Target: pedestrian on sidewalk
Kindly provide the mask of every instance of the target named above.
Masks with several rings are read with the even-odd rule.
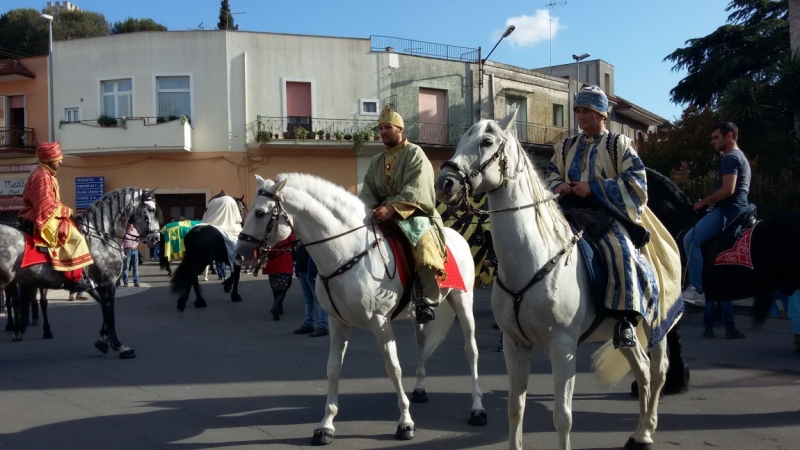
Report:
[[[734,316],[734,306],[732,301],[721,301],[721,306],[723,319],[726,330],[725,335],[725,339],[740,339],[746,337],[735,327]],[[704,312],[704,322],[705,330],[702,336],[706,338],[715,338],[714,330],[716,302],[712,301],[706,301]]]
[[[128,271],[132,269],[133,271],[133,279],[135,287],[140,287],[139,280],[138,248],[139,242],[139,234],[133,224],[129,223],[123,243],[123,250],[125,257],[122,277],[123,285],[124,287],[128,287]]]
[[[301,286],[305,303],[305,310],[304,319],[301,327],[293,331],[294,334],[310,334],[311,337],[328,336],[328,315],[326,311],[320,307],[316,296],[315,287],[316,278],[318,273],[317,267],[305,248],[306,247],[300,246],[296,253],[295,268],[296,275],[300,281]]]
[[[275,254],[271,256],[267,263],[262,270],[262,273],[269,276],[269,280],[274,299],[271,311],[273,320],[278,321],[284,312],[283,308],[283,304],[286,294],[292,283],[294,249],[291,243],[295,241],[295,235],[290,235],[288,238],[275,245],[274,250]]]

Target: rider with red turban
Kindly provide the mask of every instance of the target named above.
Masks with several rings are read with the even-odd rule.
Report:
[[[80,281],[82,268],[93,263],[85,238],[78,230],[72,218],[72,210],[61,203],[57,176],[57,172],[63,161],[62,151],[58,142],[46,142],[40,144],[36,152],[40,162],[38,167],[31,172],[23,191],[24,208],[18,214],[23,227],[33,232],[34,243],[37,248],[44,248],[50,257],[53,269],[60,272],[66,272],[67,287]]]

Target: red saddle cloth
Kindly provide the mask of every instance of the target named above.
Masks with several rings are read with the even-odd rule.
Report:
[[[25,239],[25,243],[22,262],[21,261],[20,268],[22,268],[43,263],[51,264],[51,258],[49,254],[37,250],[33,236],[27,233],[24,233]],[[81,280],[83,268],[64,272],[66,280],[76,282]]]
[[[438,281],[440,288],[448,288],[459,289],[463,291],[467,291],[463,278],[453,256],[449,247],[446,247],[446,258],[444,268],[447,275],[446,279]],[[404,247],[397,241],[397,237],[389,233],[383,232],[390,245],[394,254],[396,260],[401,283],[404,287],[410,274],[410,259],[404,250]]]
[[[739,240],[738,239],[732,248],[719,254],[715,260],[714,265],[739,265],[753,269],[752,260],[750,251],[751,235],[754,228],[750,228],[744,232]]]
[[[23,259],[20,266],[22,268],[38,264],[49,263],[51,262],[49,254],[37,250],[34,241],[33,236],[27,233],[24,233],[25,239],[25,244],[23,256]]]

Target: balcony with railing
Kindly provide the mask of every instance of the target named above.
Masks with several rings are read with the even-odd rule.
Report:
[[[0,150],[2,153],[27,154],[34,153],[38,145],[36,134],[33,128],[11,126],[9,127],[0,127]]]
[[[67,154],[100,154],[127,151],[192,151],[192,129],[188,120],[182,119],[166,120],[162,118],[147,117],[116,118],[116,124],[108,123],[101,125],[96,121],[62,122],[59,126],[59,138],[63,152]]]
[[[257,116],[257,126],[256,141],[260,143],[284,143],[289,144],[310,143],[315,140],[321,140],[333,142],[352,141],[359,133],[368,141],[373,140],[378,141],[377,120],[326,119],[318,118],[274,117]],[[404,136],[414,143],[435,146],[455,146],[468,127],[464,125],[442,124],[405,121]],[[569,130],[562,127],[550,126],[524,122],[516,122],[514,131],[520,142],[536,144],[553,144],[569,135]]]

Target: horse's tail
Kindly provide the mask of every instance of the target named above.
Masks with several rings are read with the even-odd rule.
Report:
[[[592,356],[592,365],[595,375],[600,383],[609,387],[617,385],[630,370],[630,365],[621,352],[614,348],[612,340],[609,340],[598,349]],[[644,332],[642,320],[636,328],[637,338],[639,345],[643,345],[647,342],[647,338]]]
[[[435,310],[436,320],[431,321],[426,324],[423,330],[425,337],[425,341],[422,357],[423,361],[427,359],[444,339],[452,325],[456,316],[455,312],[446,297]]]
[[[171,288],[171,294],[174,296],[180,296],[197,281],[198,271],[196,261],[189,258],[184,258],[175,270],[170,280]]]

